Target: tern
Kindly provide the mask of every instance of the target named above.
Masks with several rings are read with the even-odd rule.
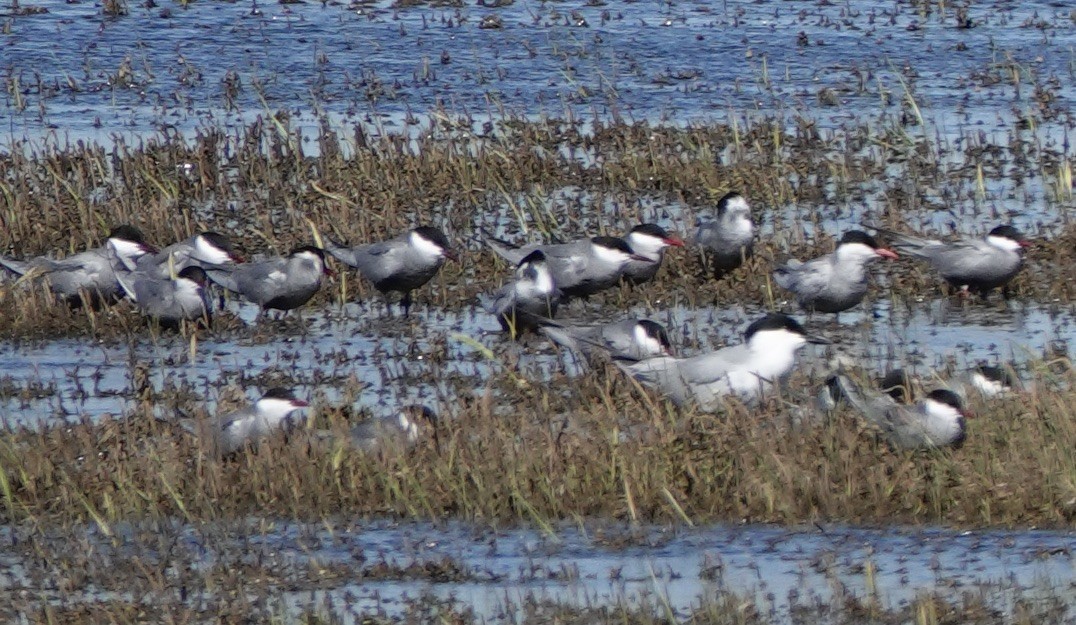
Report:
[[[746,401],[754,400],[772,385],[790,373],[794,365],[796,352],[808,343],[828,344],[826,339],[808,334],[798,322],[784,314],[770,314],[751,324],[745,331],[745,343],[688,358],[667,356],[650,358],[632,363],[617,362],[622,369],[645,386],[652,387],[668,397],[675,405],[682,406],[693,402],[704,412],[714,412],[721,408],[725,396],[734,395]]]
[[[626,319],[621,321],[601,325],[579,326],[567,326],[551,322],[543,324],[540,330],[555,343],[573,352],[583,363],[597,354],[605,354],[615,361],[628,362],[635,362],[649,358],[672,355],[671,343],[664,327],[657,322],[647,319]]]
[[[864,417],[866,421],[879,429],[883,437],[894,447],[904,449],[924,449],[950,446],[956,448],[962,447],[966,437],[966,420],[968,415],[959,396],[949,389],[933,390],[920,400],[912,404],[901,403],[888,394],[862,387],[843,374],[837,374],[827,383],[838,387],[841,396]]]
[[[515,272],[514,280],[497,291],[485,308],[496,316],[503,331],[509,332],[514,339],[528,330],[538,327],[544,320],[553,318],[556,314],[561,298],[561,294],[555,281],[545,255],[541,250],[534,250],[520,261]]]
[[[356,269],[381,293],[398,292],[403,294],[400,304],[407,317],[412,303],[411,292],[423,286],[433,278],[447,259],[456,260],[456,256],[443,232],[436,227],[422,226],[388,240],[354,247],[347,247],[331,242],[325,250],[336,259]]]
[[[622,274],[625,280],[632,284],[641,284],[652,280],[661,266],[666,248],[671,246],[680,247],[684,245],[682,240],[669,234],[666,230],[654,223],[644,223],[633,228],[624,238],[634,254],[647,260],[632,260],[623,267]]]
[[[58,260],[42,256],[24,261],[0,257],[0,265],[18,275],[45,282],[53,294],[73,307],[89,304],[93,308],[122,298],[123,292],[117,280],[113,264],[113,258],[119,258],[132,265],[141,257],[156,250],[146,243],[140,230],[130,225],[120,225],[111,231],[104,245]]]
[[[363,452],[375,452],[393,446],[400,448],[412,447],[425,436],[436,433],[438,416],[432,409],[423,405],[408,405],[399,410],[396,414],[386,417],[368,419],[352,427],[349,433],[349,442],[352,447]]]
[[[295,415],[300,410],[308,406],[307,402],[298,399],[290,389],[276,387],[269,390],[253,404],[213,420],[211,433],[213,441],[219,454],[223,456],[232,454],[249,444],[254,443],[277,432],[285,432],[297,425]]]
[[[773,275],[776,283],[783,288],[792,292],[801,307],[810,312],[838,313],[853,307],[861,302],[868,289],[867,265],[879,258],[898,258],[893,251],[879,246],[874,238],[862,231],[854,230],[844,234],[833,252],[805,262],[793,259],[775,270]]]
[[[118,259],[129,271],[153,274],[161,278],[173,276],[190,266],[202,267],[237,263],[243,260],[231,244],[227,237],[217,232],[205,231],[164,248],[155,254],[148,254],[138,258],[135,263],[128,265],[122,258]]]
[[[755,232],[748,202],[742,195],[736,192],[729,192],[718,201],[716,220],[703,222],[698,228],[694,240],[695,245],[701,248],[715,277],[720,278],[741,266],[746,259],[751,256]]]
[[[953,242],[946,242],[904,234],[871,225],[867,225],[891,240],[894,247],[901,252],[913,257],[925,260],[953,287],[978,293],[984,297],[993,289],[1001,287],[1005,296],[1008,296],[1007,285],[1022,267],[1025,249],[1031,244],[1018,229],[1010,225],[997,226],[981,239],[964,238]]]
[[[544,255],[552,272],[555,283],[565,298],[585,297],[617,285],[630,261],[652,263],[656,262],[636,253],[624,239],[614,237],[600,236],[568,243],[517,247],[486,234],[485,242],[493,251],[510,262],[517,264],[533,251],[540,250]]]
[[[206,290],[208,279],[206,272],[200,267],[191,265],[181,270],[176,278],[163,278],[147,273],[126,273],[121,271],[116,274],[117,279],[129,298],[136,304],[143,315],[167,327],[176,328],[184,321],[209,320],[212,308]]]
[[[248,300],[260,306],[263,311],[270,309],[287,311],[301,306],[311,299],[321,287],[322,275],[331,275],[324,261],[323,249],[307,245],[296,248],[287,257],[276,257],[254,262],[236,265],[216,265],[207,267],[206,272],[213,282],[228,290],[239,294]]]

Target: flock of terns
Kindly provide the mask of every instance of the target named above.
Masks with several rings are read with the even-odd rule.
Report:
[[[535,331],[586,359],[601,354],[635,380],[681,406],[694,406],[706,412],[720,411],[729,396],[752,403],[792,371],[798,350],[809,343],[829,343],[783,313],[768,314],[748,326],[741,344],[689,357],[674,356],[665,328],[650,319],[628,319],[604,325],[572,326],[555,322],[559,306],[574,298],[584,298],[625,282],[640,284],[655,278],[667,248],[686,244],[656,224],[641,224],[622,237],[601,236],[563,243],[517,246],[483,232],[485,245],[516,268],[508,283],[482,300],[486,309],[512,338]],[[102,246],[61,259],[39,257],[24,261],[0,256],[0,265],[18,276],[18,281],[45,285],[57,298],[75,306],[100,306],[128,297],[147,318],[164,327],[208,320],[213,310],[209,289],[210,282],[267,310],[292,310],[306,304],[321,288],[323,276],[331,274],[327,256],[354,268],[381,293],[400,293],[403,312],[409,314],[413,292],[434,277],[446,261],[457,259],[449,240],[438,227],[421,226],[390,239],[353,247],[330,241],[323,246],[303,245],[286,255],[245,262],[222,234],[207,231],[159,250],[148,244],[136,227],[117,226]],[[946,242],[864,225],[892,244],[890,250],[862,229],[844,233],[833,252],[807,261],[791,260],[775,269],[772,277],[807,313],[839,313],[860,304],[869,289],[868,267],[876,260],[897,258],[899,253],[928,262],[947,283],[963,291],[985,295],[1006,285],[1020,270],[1028,241],[1012,225],[997,226],[983,238]],[[860,412],[896,448],[959,446],[965,439],[964,393],[958,387],[937,389],[911,403],[906,384],[885,384],[878,390],[839,373],[831,377],[819,397],[827,407],[844,400]],[[719,200],[715,218],[700,225],[692,241],[717,279],[738,269],[751,254],[756,232],[747,200],[732,191]],[[228,454],[293,424],[306,404],[287,389],[274,388],[247,408],[214,419],[208,434],[222,454]],[[365,451],[388,437],[412,444],[437,418],[429,408],[410,405],[391,417],[364,422],[351,431],[348,443]],[[969,385],[989,396],[1017,383],[1010,371],[986,366],[970,373]]]

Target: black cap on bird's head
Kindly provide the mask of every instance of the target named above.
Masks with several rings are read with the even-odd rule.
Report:
[[[629,235],[638,233],[660,239],[668,245],[675,246],[684,246],[683,241],[677,237],[671,235],[663,228],[657,224],[653,223],[645,223],[633,227],[629,233]]]
[[[274,387],[267,390],[262,397],[264,399],[274,399],[287,401],[298,407],[307,407],[307,402],[297,398],[293,390],[283,387]]]
[[[853,230],[845,233],[838,242],[838,246],[853,244],[859,244],[873,249],[878,256],[894,259],[898,258],[897,254],[887,248],[880,246],[874,237],[861,230]]]
[[[324,249],[311,245],[303,245],[295,248],[289,253],[289,257],[293,257],[307,253],[316,255],[321,260],[322,266],[322,272],[326,275],[331,276],[335,275],[332,270],[326,262],[326,255]]]
[[[845,244],[852,244],[856,243],[868,246],[873,249],[877,249],[879,245],[876,239],[872,236],[861,230],[853,230],[845,233],[838,242],[838,245]]]
[[[545,253],[539,249],[535,249],[519,261],[517,267],[522,267],[526,265],[541,264],[545,263],[547,260]]]
[[[292,249],[289,254],[289,256],[295,256],[304,253],[313,253],[324,261],[325,259],[325,253],[323,249],[312,245],[302,245]]]
[[[236,250],[227,236],[215,231],[203,231],[198,236],[208,242],[211,246],[224,252],[236,262],[243,262],[243,258]]]
[[[146,243],[144,236],[140,229],[132,225],[124,224],[115,227],[111,230],[108,236],[109,239],[117,239],[145,245]]]
[[[803,336],[807,342],[819,344],[827,344],[831,341],[807,333],[801,324],[791,317],[781,313],[771,313],[749,325],[745,332],[745,340],[750,341],[752,337],[761,332],[770,331],[784,331]]]
[[[436,227],[423,225],[415,228],[411,231],[417,235],[441,248],[443,255],[452,260],[457,260],[457,257],[452,248],[451,244],[442,230]]]
[[[1002,225],[996,227],[989,232],[987,236],[1005,238],[1015,242],[1022,247],[1029,247],[1030,243],[1022,233],[1018,229],[1011,225]]]
[[[717,207],[717,212],[718,216],[724,215],[727,211],[735,205],[746,206],[747,204],[745,198],[739,193],[731,190],[719,199]]]
[[[968,413],[965,410],[961,399],[956,393],[948,389],[936,389],[927,394],[926,399],[952,407],[963,415],[968,417]]]
[[[625,240],[619,237],[601,236],[596,236],[591,239],[591,243],[596,246],[611,250],[622,252],[626,254],[633,260],[637,260],[647,262],[653,262],[650,258],[636,254]]]
[[[202,267],[194,265],[183,268],[177,275],[178,278],[189,280],[198,284],[198,285],[205,286],[208,282],[208,276]]]
[[[638,320],[638,326],[641,327],[648,336],[656,339],[663,348],[668,351],[672,349],[671,342],[664,326],[654,321],[647,319]]]

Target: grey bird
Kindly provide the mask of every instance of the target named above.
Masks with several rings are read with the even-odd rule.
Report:
[[[624,269],[632,261],[655,262],[645,257],[635,253],[626,241],[617,237],[600,236],[568,243],[517,247],[491,236],[487,233],[484,240],[493,251],[510,262],[517,264],[535,250],[542,251],[550,267],[557,287],[566,299],[577,297],[585,297],[617,285],[622,278]]]
[[[411,292],[426,284],[436,274],[447,259],[456,260],[456,256],[443,232],[436,227],[422,226],[388,240],[349,248],[330,241],[325,250],[336,259],[356,269],[382,293],[397,292],[402,293],[401,306],[406,317],[412,303]]]
[[[233,264],[242,262],[243,258],[239,255],[225,235],[211,231],[205,231],[168,246],[156,253],[142,256],[132,265],[125,266],[129,271],[153,274],[160,278],[170,277],[177,274],[187,267],[192,266],[202,267]]]
[[[156,250],[146,243],[140,230],[130,225],[121,225],[111,231],[106,242],[102,246],[72,255],[63,259],[53,259],[43,256],[24,261],[0,257],[0,265],[20,276],[45,282],[53,294],[73,307],[78,307],[86,304],[95,307],[116,301],[123,296],[113,265],[113,259],[119,258],[132,265],[141,257]]]
[[[883,377],[877,379],[877,386],[880,391],[892,398],[895,402],[903,404],[910,403],[915,394],[915,383],[911,376],[902,367],[889,370]],[[833,375],[828,378],[816,396],[816,406],[821,412],[829,414],[835,411],[841,403],[846,400],[842,387],[838,382],[837,376]]]
[[[296,412],[308,406],[307,402],[298,399],[290,389],[278,387],[268,390],[263,396],[251,405],[217,418],[210,424],[211,430],[209,435],[219,455],[228,455],[236,452],[246,446],[279,432],[286,432],[298,424]]]
[[[486,306],[487,310],[496,316],[503,331],[508,332],[514,339],[529,330],[537,327],[545,320],[554,318],[562,298],[544,253],[540,250],[534,250],[520,261],[515,272],[513,281],[505,285],[494,294],[491,301]]]
[[[412,447],[426,436],[435,435],[439,417],[432,409],[423,405],[408,405],[399,410],[396,414],[387,417],[367,419],[352,427],[349,433],[349,443],[352,448],[368,453],[393,448],[401,449]]]
[[[735,395],[745,401],[752,401],[792,371],[797,351],[808,343],[827,344],[826,339],[808,334],[798,322],[784,314],[769,314],[751,324],[745,331],[745,343],[688,358],[667,356],[650,358],[633,363],[617,363],[623,370],[644,385],[653,388],[667,397],[679,407],[693,402],[702,411],[715,412],[721,408],[725,397]]]
[[[128,272],[116,272],[117,279],[129,298],[135,303],[143,315],[164,327],[177,328],[184,321],[209,320],[212,307],[207,295],[206,288],[208,281],[207,273],[200,266],[187,266],[181,270],[175,278],[159,277],[154,273]]]
[[[924,449],[950,446],[956,448],[961,447],[966,439],[966,419],[968,415],[959,396],[951,390],[943,389],[933,390],[920,400],[912,404],[901,403],[888,394],[863,387],[842,373],[831,378],[829,383],[837,386],[842,397],[870,424],[877,428],[885,439],[894,447],[902,449]]]
[[[986,296],[993,289],[1002,287],[1007,297],[1007,284],[1022,269],[1025,249],[1031,244],[1019,230],[1010,225],[997,226],[981,239],[965,238],[951,243],[904,234],[871,225],[867,225],[887,237],[897,250],[910,256],[925,260],[953,287]]]
[[[551,322],[543,324],[540,331],[558,345],[570,350],[583,362],[588,362],[600,354],[607,356],[615,361],[634,362],[654,357],[672,355],[671,343],[664,327],[660,324],[648,319],[626,319],[621,321],[599,325],[579,326],[567,326]]]
[[[625,280],[631,284],[641,284],[652,280],[661,266],[666,248],[671,246],[680,247],[684,245],[682,240],[669,234],[666,230],[656,224],[650,223],[646,223],[635,226],[624,238],[634,254],[647,260],[631,260],[623,267],[622,274]]]
[[[748,203],[742,195],[736,192],[729,192],[718,201],[716,220],[702,222],[698,227],[693,243],[703,251],[704,262],[714,274],[719,279],[742,265],[746,258],[751,256],[755,234],[755,230]]]
[[[838,313],[853,307],[861,302],[868,289],[867,265],[880,258],[898,258],[894,252],[879,245],[873,237],[859,230],[853,230],[844,234],[833,252],[805,262],[792,259],[774,271],[774,280],[781,287],[792,292],[800,306],[805,310],[827,313]]]
[[[326,265],[323,249],[306,245],[295,248],[287,257],[276,257],[254,262],[235,265],[221,265],[207,266],[205,271],[213,282],[228,290],[236,293],[261,307],[263,311],[270,309],[286,311],[297,308],[311,299],[321,287],[323,275],[332,275]]]

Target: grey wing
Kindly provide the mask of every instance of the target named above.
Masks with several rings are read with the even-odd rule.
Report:
[[[354,255],[354,262],[349,264],[357,269],[365,277],[375,283],[395,274],[403,269],[405,256],[408,249],[406,241],[396,239],[369,245]]]
[[[948,276],[971,276],[989,273],[997,269],[994,247],[983,241],[971,240],[963,240],[949,244],[941,244],[932,249],[932,253],[929,257],[933,266],[942,274]]]
[[[637,342],[635,332],[638,320],[634,319],[628,319],[622,321],[601,326],[581,328],[579,333],[581,338],[594,343],[610,353],[614,358],[638,360],[643,356],[642,347]]]
[[[236,283],[240,292],[248,297],[274,293],[287,284],[287,259],[281,258],[276,258],[249,265],[236,271],[235,275]]]
[[[899,417],[899,404],[888,395],[871,391],[858,384],[844,374],[837,374],[837,380],[840,388],[849,404],[855,409],[869,422],[887,432],[894,430],[894,418]]]
[[[824,257],[803,263],[796,273],[795,281],[796,285],[796,291],[808,293],[816,293],[828,289],[833,279],[834,268],[828,257]]]
[[[774,281],[781,287],[788,290],[793,290],[796,283],[798,273],[803,264],[802,262],[796,259],[790,259],[783,265],[774,270],[773,275]]]
[[[696,245],[720,254],[728,254],[737,246],[735,234],[729,230],[728,225],[719,221],[708,221],[698,225],[693,242]]]
[[[510,311],[515,302],[515,297],[514,282],[510,282],[499,289],[490,297],[483,302],[484,308],[490,313],[496,315],[502,315]]]
[[[893,247],[899,252],[920,258],[931,259],[950,245],[939,240],[931,239],[887,231],[884,231],[891,242]]]
[[[175,285],[171,279],[158,279],[147,276],[135,281],[134,286],[135,293],[133,299],[145,310],[150,313],[172,310],[175,303]]]
[[[128,298],[137,303],[139,299],[137,291],[137,283],[145,278],[145,274],[133,273],[128,271],[116,270],[115,275],[118,283]]]
[[[235,267],[227,266],[220,266],[206,265],[205,271],[212,282],[223,288],[235,293],[240,293],[240,290],[236,274],[243,269],[246,265],[240,265]]]
[[[483,240],[485,244],[499,256],[503,258],[512,264],[517,265],[521,260],[538,247],[533,245],[522,247],[517,247],[507,242],[494,237],[489,233],[483,230]]]
[[[554,275],[555,286],[559,289],[569,289],[587,280],[588,256],[586,252],[571,244],[564,244],[560,245],[542,247]]]
[[[670,357],[658,357],[641,361],[629,363],[617,360],[617,365],[630,376],[642,384],[658,391],[666,396],[677,406],[685,405],[692,399],[693,394],[687,383],[676,358]]]
[[[18,260],[5,257],[0,257],[0,266],[1,266],[20,276],[25,275],[31,268],[31,262]]]

